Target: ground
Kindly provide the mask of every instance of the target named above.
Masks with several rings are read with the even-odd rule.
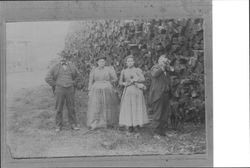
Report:
[[[85,124],[88,97],[86,93],[78,91],[76,93],[76,109],[78,121],[81,127],[80,131],[73,131],[69,129],[66,121],[65,128],[57,134],[54,130],[55,126],[54,120],[55,116],[54,104],[55,104],[54,96],[50,87],[44,82],[45,72],[34,72],[32,73],[13,73],[7,75],[7,108],[6,112],[7,116],[7,143],[10,148],[12,156],[17,158],[34,157],[52,157],[75,156],[117,155],[132,155],[155,154],[201,154],[206,152],[205,125],[200,125],[196,126],[189,123],[185,123],[184,129],[180,131],[167,130],[167,136],[162,138],[155,137],[150,128],[146,127],[141,129],[139,132],[128,135],[126,131],[117,128],[109,129],[102,129],[94,131],[88,131]],[[65,122],[68,118],[64,116]],[[68,113],[65,109],[64,114]]]

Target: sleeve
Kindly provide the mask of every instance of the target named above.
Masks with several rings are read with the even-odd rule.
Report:
[[[152,77],[156,77],[157,78],[162,72],[163,74],[163,70],[158,66],[153,66],[151,70],[151,73]]]
[[[139,68],[137,68],[136,71],[136,73],[138,77],[138,82],[144,82],[145,80],[145,78],[141,69]]]
[[[110,75],[111,79],[111,82],[116,82],[118,80],[117,75],[115,71],[114,67],[111,66],[109,70]]]
[[[93,68],[90,73],[89,78],[88,90],[90,90],[93,84],[94,80],[94,72],[95,68]]]
[[[122,70],[120,75],[119,84],[119,85],[123,85],[124,79],[124,70]]]
[[[45,78],[45,80],[49,85],[53,87],[54,86],[56,85],[56,81],[54,79],[54,75],[55,67],[53,67],[47,74]]]

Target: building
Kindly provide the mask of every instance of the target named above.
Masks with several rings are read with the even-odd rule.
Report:
[[[32,57],[31,59],[32,53],[31,41],[29,40],[7,39],[7,56],[6,60],[7,66],[7,72],[18,72],[33,71],[33,66],[32,62],[36,61]]]

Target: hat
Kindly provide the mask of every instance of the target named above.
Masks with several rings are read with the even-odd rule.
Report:
[[[96,58],[95,57],[95,61],[99,61],[101,59],[107,60],[107,57],[105,56],[100,56]]]
[[[125,57],[125,61],[127,61],[127,59],[132,58],[134,61],[134,56],[131,54]]]

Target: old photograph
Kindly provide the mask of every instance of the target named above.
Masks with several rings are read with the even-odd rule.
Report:
[[[87,19],[83,20],[57,21],[15,22],[6,23],[6,124],[6,142],[13,158],[34,158],[96,156],[167,155],[188,155],[207,154],[207,129],[205,83],[204,22],[202,17],[182,17],[176,18]]]

